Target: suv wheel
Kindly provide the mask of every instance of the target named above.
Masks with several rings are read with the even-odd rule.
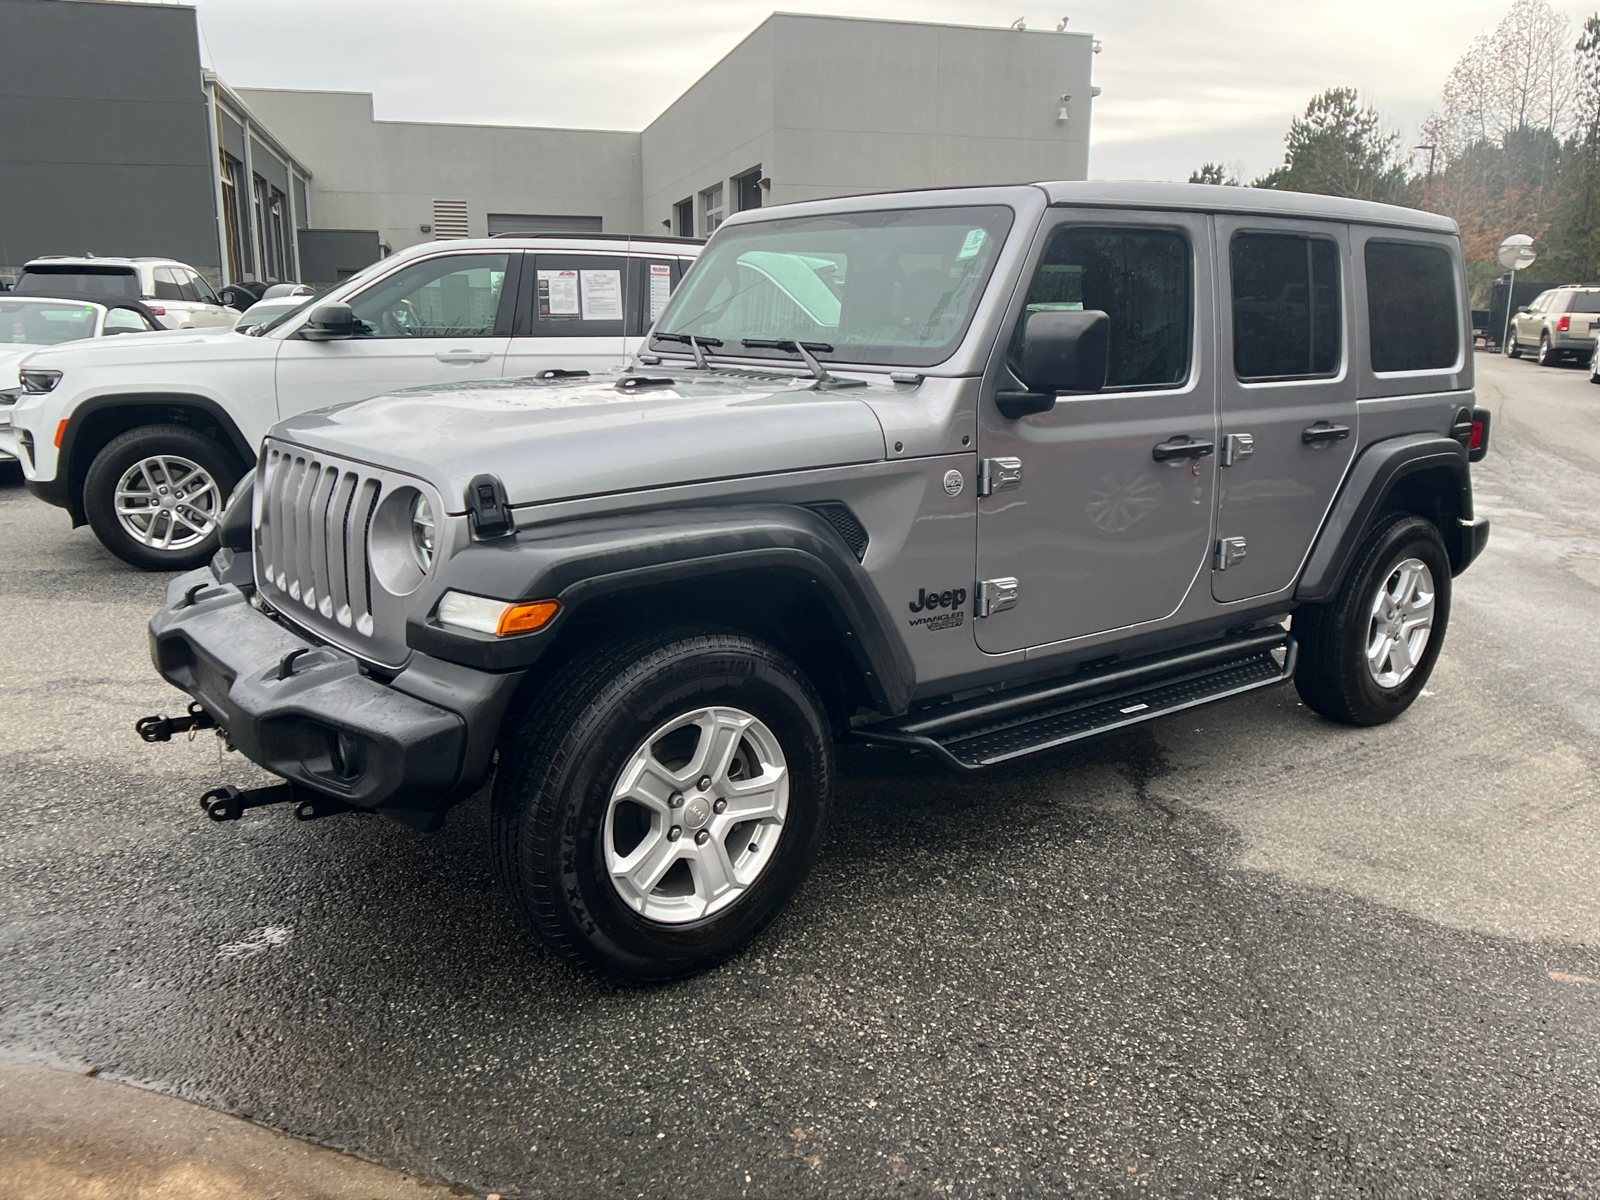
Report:
[[[828,720],[812,685],[790,660],[768,645],[736,633],[675,631],[614,646],[609,652],[585,656],[560,670],[506,729],[492,803],[491,840],[496,871],[525,921],[561,956],[622,981],[647,984],[701,972],[737,953],[771,924],[802,884],[822,845],[835,766]]]
[[[1405,711],[1427,683],[1443,642],[1450,610],[1451,579],[1448,555],[1436,526],[1421,517],[1401,514],[1378,527],[1365,542],[1333,603],[1303,606],[1294,613],[1293,630],[1301,648],[1295,686],[1306,705],[1328,719],[1367,727],[1390,721]]]
[[[1521,349],[1516,339],[1515,331],[1514,330],[1507,336],[1503,350],[1506,357],[1513,359],[1519,358],[1521,354]]]
[[[231,453],[197,431],[178,424],[139,427],[113,438],[96,456],[86,476],[83,497],[85,512],[98,539],[115,555],[134,566],[153,571],[182,571],[205,564],[220,546],[217,526],[225,501],[242,473]]]
[[[1539,366],[1554,366],[1555,358],[1548,333],[1543,333],[1541,337],[1536,359]]]
[[[1600,384],[1600,340],[1597,340],[1596,348],[1592,351],[1589,367],[1590,375],[1590,382],[1594,384]]]

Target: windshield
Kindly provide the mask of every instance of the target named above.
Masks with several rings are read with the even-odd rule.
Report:
[[[53,345],[77,339],[94,337],[98,312],[96,305],[63,301],[18,299],[9,294],[0,296],[0,347],[11,344]]]
[[[27,267],[15,285],[14,293],[48,296],[64,293],[131,299],[140,299],[139,281],[136,272],[128,269],[75,267]]]
[[[742,339],[789,339],[832,346],[817,358],[886,365],[931,366],[949,357],[965,332],[1014,216],[1008,206],[875,211],[797,218],[723,227],[699,259],[656,327],[656,332],[721,339],[721,353],[791,359],[785,351],[742,347]]]

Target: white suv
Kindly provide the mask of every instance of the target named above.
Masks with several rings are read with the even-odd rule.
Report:
[[[103,258],[92,256],[45,256],[26,262],[13,290],[20,295],[101,297],[142,301],[167,328],[230,327],[240,314],[224,304],[207,281],[189,265],[168,258]]]
[[[19,368],[24,391],[12,408],[10,429],[0,428],[0,450],[17,455],[32,494],[69,510],[75,526],[88,523],[109,550],[134,565],[153,570],[181,570],[206,562],[217,547],[216,520],[235,482],[255,459],[267,429],[284,417],[403,388],[532,375],[549,369],[600,370],[617,367],[635,350],[700,249],[696,240],[598,235],[523,237],[437,241],[404,249],[275,320],[248,329],[164,331],[136,338],[77,343],[28,355]]]

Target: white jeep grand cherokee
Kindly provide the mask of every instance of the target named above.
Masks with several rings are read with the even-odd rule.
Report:
[[[266,430],[284,417],[407,387],[532,375],[548,369],[597,370],[618,366],[635,349],[700,249],[698,240],[600,235],[432,241],[399,252],[273,321],[247,330],[170,330],[138,338],[76,343],[31,354],[20,366],[23,391],[11,407],[11,425],[0,429],[0,450],[18,457],[31,493],[70,512],[75,526],[89,523],[106,548],[130,563],[151,570],[184,570],[207,562],[217,547],[216,521],[236,480],[254,462]]]

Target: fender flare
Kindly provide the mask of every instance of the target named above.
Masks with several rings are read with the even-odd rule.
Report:
[[[1334,598],[1352,562],[1392,492],[1405,477],[1424,471],[1442,469],[1450,473],[1458,492],[1459,528],[1441,530],[1456,574],[1465,569],[1482,545],[1485,537],[1474,535],[1472,495],[1468,451],[1459,441],[1436,433],[1417,433],[1381,440],[1364,449],[1353,464],[1305,563],[1294,599],[1304,603],[1327,603]]]
[[[85,523],[81,491],[73,484],[75,444],[88,418],[100,412],[120,408],[152,406],[189,407],[205,413],[220,429],[230,449],[238,456],[243,467],[247,470],[257,459],[258,449],[250,446],[234,421],[216,400],[191,393],[173,392],[121,392],[88,398],[76,406],[71,412],[58,454],[57,478],[58,492],[72,515],[75,526]],[[82,464],[82,470],[86,472],[88,464]]]
[[[888,715],[903,712],[909,703],[915,668],[887,610],[863,567],[824,516],[798,505],[763,505],[708,509],[681,509],[577,520],[521,529],[513,536],[473,544],[450,559],[416,594],[407,621],[407,645],[422,653],[487,671],[527,670],[553,645],[562,627],[594,600],[695,579],[731,578],[758,573],[786,575],[811,590],[850,650],[876,708]],[[551,625],[535,633],[504,638],[441,626],[433,616],[446,589],[510,600],[559,599],[563,608]]]

